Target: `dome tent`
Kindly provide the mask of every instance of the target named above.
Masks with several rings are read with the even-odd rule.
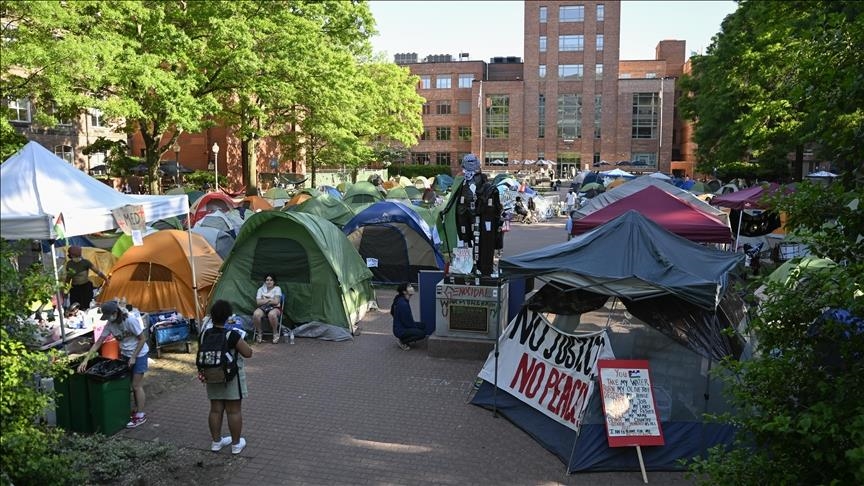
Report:
[[[315,321],[344,329],[353,334],[357,323],[365,314],[371,301],[375,300],[371,282],[372,274],[366,267],[362,258],[336,226],[321,217],[300,212],[267,211],[254,214],[246,221],[237,238],[231,253],[221,269],[222,274],[213,292],[212,299],[222,299],[230,302],[238,314],[251,315],[255,307],[255,295],[263,280],[265,274],[273,274],[286,297],[285,316],[295,323],[305,323]]]

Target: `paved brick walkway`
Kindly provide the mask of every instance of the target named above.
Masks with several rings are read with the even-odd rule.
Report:
[[[246,464],[229,484],[315,484],[506,485],[589,484],[633,485],[643,484],[639,472],[566,475],[564,463],[507,420],[468,403],[472,385],[483,361],[430,358],[423,344],[408,352],[400,350],[391,334],[388,309],[395,291],[378,289],[378,301],[383,311],[369,313],[362,323],[362,334],[350,342],[337,343],[298,338],[296,344],[256,344],[253,357],[246,362],[250,396],[243,405]],[[207,425],[208,402],[204,388],[190,375],[188,384],[156,394],[149,405],[149,421],[140,428],[121,432],[124,436],[207,450],[210,440]],[[679,473],[648,473],[653,484],[692,484]],[[562,224],[555,223],[545,230],[539,225],[530,226],[531,233],[549,233],[550,242],[563,240]],[[169,351],[161,360],[174,359]],[[418,302],[413,302],[416,317]]]

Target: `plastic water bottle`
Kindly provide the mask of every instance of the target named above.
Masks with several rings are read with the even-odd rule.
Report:
[[[290,328],[289,333],[289,341],[292,346],[295,342],[294,330]]]

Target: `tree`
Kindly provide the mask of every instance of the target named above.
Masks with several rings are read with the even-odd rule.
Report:
[[[864,56],[858,46],[864,43],[864,5],[857,2],[765,2],[741,1],[738,10],[726,18],[706,55],[692,58],[692,74],[683,77],[681,86],[689,95],[680,101],[682,115],[695,122],[694,141],[698,144],[697,155],[700,171],[709,173],[725,164],[753,160],[769,172],[780,176],[788,171],[788,154],[795,153],[795,177],[800,179],[804,148],[814,149],[818,157],[831,161],[841,170],[851,170],[864,156],[864,85],[860,79]]]
[[[860,181],[846,185],[835,183],[826,188],[803,182],[793,195],[775,196],[772,209],[788,213],[789,238],[806,243],[813,256],[829,258],[838,264],[821,270],[793,272],[789,283],[768,283],[767,298],[753,313],[748,329],[758,346],[754,358],[743,361],[728,360],[722,364],[726,373],[717,374],[725,380],[737,412],[723,418],[738,427],[737,444],[733,450],[714,449],[707,460],[696,460],[692,469],[708,484],[861,484],[864,479],[864,296],[864,205],[864,184]]]

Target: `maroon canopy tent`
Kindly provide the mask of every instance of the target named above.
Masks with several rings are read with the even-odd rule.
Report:
[[[732,239],[731,229],[726,224],[662,190],[654,186],[648,187],[619,200],[583,218],[573,222],[572,234],[577,235],[587,232],[625,213],[629,210],[634,210],[671,232],[694,242],[729,243]]]
[[[745,209],[763,209],[760,200],[767,195],[775,192],[781,188],[777,183],[772,183],[765,187],[759,185],[738,191],[715,197],[710,200],[710,205],[740,210]]]

